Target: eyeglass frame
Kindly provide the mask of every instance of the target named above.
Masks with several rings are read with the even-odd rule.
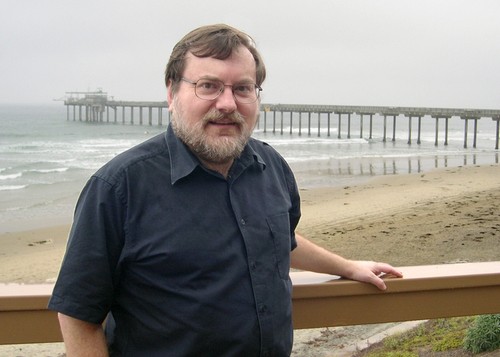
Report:
[[[251,84],[255,87],[256,97],[254,101],[248,102],[241,102],[237,97],[234,92],[233,86],[239,84],[226,84],[222,81],[217,79],[203,78],[198,79],[197,81],[193,81],[183,77],[179,79],[194,86],[194,90],[196,97],[202,100],[213,101],[217,99],[224,91],[226,87],[231,87],[232,94],[235,101],[241,104],[250,104],[254,103],[258,101],[260,97],[260,93],[263,89],[255,83],[251,82],[245,82],[243,83]],[[201,98],[198,94],[196,90],[198,82],[202,80],[206,80],[220,83],[222,84],[222,88],[214,98],[210,99],[205,98]]]

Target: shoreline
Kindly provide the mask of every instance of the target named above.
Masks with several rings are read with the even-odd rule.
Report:
[[[500,152],[480,151],[459,153],[444,151],[440,153],[429,152],[424,149],[416,155],[384,156],[370,155],[366,156],[326,159],[320,155],[311,157],[306,160],[291,160],[289,164],[296,177],[299,187],[303,189],[332,188],[363,185],[381,176],[392,176],[420,174],[459,167],[498,165],[500,161]],[[39,187],[35,184],[22,189],[2,191],[2,199],[0,203],[0,233],[12,232],[30,229],[45,228],[62,224],[71,224],[74,209],[80,193],[89,177],[93,174],[94,170],[88,172],[68,181],[63,178],[61,182],[51,184],[46,187]]]
[[[305,188],[300,190],[303,212],[299,228],[328,222],[327,211],[334,209],[336,214],[333,223],[351,220],[359,216],[387,214],[391,211],[397,211],[403,208],[408,208],[424,204],[428,201],[444,199],[462,195],[468,193],[493,189],[500,189],[500,165],[491,165],[462,166],[438,169],[417,173],[375,176],[368,180],[356,185],[344,185],[340,187],[329,187]]]

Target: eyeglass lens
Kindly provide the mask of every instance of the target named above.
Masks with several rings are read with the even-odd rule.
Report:
[[[201,79],[196,82],[195,89],[195,94],[201,99],[209,100],[213,100],[217,98],[224,90],[226,85],[221,81]],[[229,85],[232,89],[233,94],[236,100],[242,103],[252,103],[256,101],[260,93],[260,89],[253,83],[238,83],[240,84]]]

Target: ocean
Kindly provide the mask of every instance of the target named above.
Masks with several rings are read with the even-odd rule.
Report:
[[[20,230],[70,222],[78,194],[91,174],[117,154],[165,130],[166,126],[94,123],[67,120],[65,107],[62,103],[44,105],[0,105],[0,232]],[[329,136],[325,118],[321,118],[320,137],[316,126],[308,136],[307,128],[302,127],[300,136],[297,118],[293,118],[292,129],[288,117],[278,119],[277,125],[268,118],[266,131],[260,124],[255,131],[254,137],[268,142],[282,154],[295,172],[300,188],[327,186],[345,186],[360,183],[374,176],[423,172],[436,168],[483,164],[498,164],[500,151],[494,149],[496,123],[490,119],[481,119],[478,126],[477,147],[472,149],[472,138],[473,124],[469,124],[468,148],[464,148],[464,122],[458,118],[450,118],[448,145],[444,146],[444,124],[440,123],[439,145],[435,146],[435,119],[424,117],[422,121],[421,145],[416,144],[416,119],[412,123],[412,144],[408,146],[408,122],[406,118],[398,118],[395,141],[392,141],[392,118],[388,119],[387,141],[383,141],[383,119],[374,116],[373,137],[369,140],[368,119],[364,118],[363,137],[360,137],[360,119],[353,116],[351,122],[351,136],[347,139],[345,117],[343,121],[340,140],[337,132],[338,116],[333,116]],[[273,127],[277,127],[277,131],[273,134]]]

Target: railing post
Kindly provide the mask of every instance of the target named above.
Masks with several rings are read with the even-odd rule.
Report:
[[[438,139],[439,123],[439,117],[434,118],[436,119],[435,130],[435,146],[438,146]]]
[[[321,129],[321,112],[318,112],[318,137],[320,137]]]
[[[474,129],[473,144],[473,148],[476,148],[477,138],[477,127],[478,119],[476,118],[474,118]]]
[[[383,142],[386,142],[387,125],[387,115],[384,114],[384,118],[383,135]]]
[[[395,142],[396,138],[396,115],[393,115],[393,132],[392,141]]]
[[[284,123],[283,124],[284,120],[283,111],[280,111],[280,134],[283,135]]]
[[[348,133],[347,138],[350,139],[351,137],[351,113],[348,113]]]
[[[448,144],[448,125],[449,117],[446,117],[445,120],[445,140],[444,145],[447,146]]]
[[[495,149],[498,150],[499,148],[500,130],[500,117],[493,118],[494,121],[496,121],[496,132]]]
[[[331,118],[331,114],[329,111],[327,114],[328,129],[327,130],[327,136],[330,137],[330,130],[331,122],[330,124]]]
[[[417,144],[421,144],[421,121],[422,117],[420,115],[418,118],[418,131]]]
[[[365,115],[361,114],[360,119],[360,137],[362,140],[363,136],[363,120],[364,116]]]
[[[264,110],[264,125],[263,132],[266,133],[267,131],[267,110]]]
[[[410,114],[408,121],[409,125],[408,134],[408,145],[411,145],[411,141],[412,127],[412,117]]]
[[[468,120],[467,118],[463,119],[465,120],[464,135],[464,148],[467,148],[468,131]]]
[[[310,137],[311,133],[311,113],[309,110],[308,115],[308,134]]]
[[[338,139],[341,139],[341,119],[342,113],[339,112],[338,115]]]
[[[275,133],[276,129],[276,112],[274,109],[273,114],[273,134]]]
[[[302,111],[300,111],[299,114],[299,136],[301,136],[301,132],[302,120]]]
[[[373,114],[370,114],[370,118],[369,133],[370,133],[369,135],[369,139],[372,139],[373,123]]]

